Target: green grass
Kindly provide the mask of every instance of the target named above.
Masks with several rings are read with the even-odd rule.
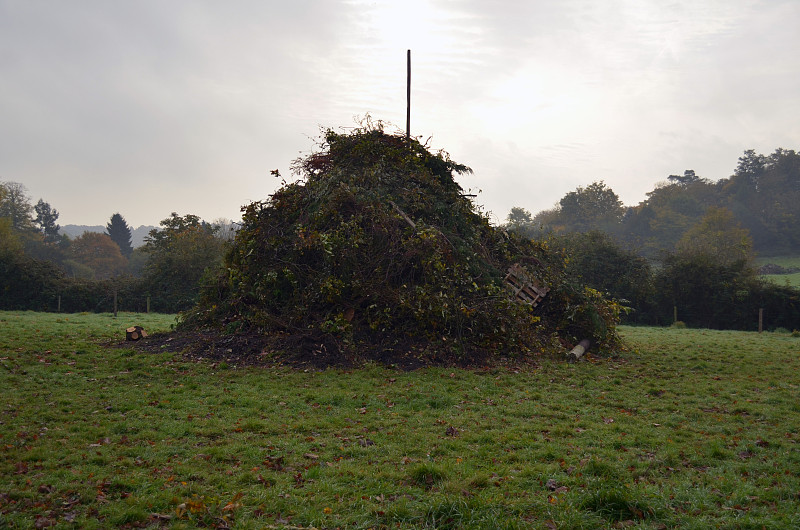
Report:
[[[800,273],[790,273],[792,274],[769,275],[762,276],[767,280],[777,285],[798,288],[800,288]]]
[[[146,354],[107,345],[124,337],[124,327],[138,323],[150,331],[169,329],[174,317],[160,315],[70,315],[0,312],[0,527],[25,528],[54,524],[67,528],[151,527],[484,528],[593,528],[633,525],[638,528],[791,528],[800,526],[800,339],[784,334],[623,327],[622,332],[634,351],[616,359],[573,364],[544,359],[537,369],[475,371],[435,368],[406,373],[372,365],[358,370],[299,371],[186,363],[175,353]]]
[[[785,268],[794,267],[800,268],[800,256],[780,256],[778,257],[758,257],[755,261],[757,267],[772,263]],[[764,275],[762,277],[773,283],[781,286],[800,287],[800,273],[788,274]]]

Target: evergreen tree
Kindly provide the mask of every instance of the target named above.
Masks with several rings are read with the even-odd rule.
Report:
[[[110,217],[110,221],[106,227],[106,234],[118,245],[123,256],[129,257],[133,251],[131,243],[131,229],[124,219],[119,213],[116,213]]]
[[[58,211],[51,207],[50,204],[40,199],[34,207],[36,214],[34,222],[47,242],[55,242],[59,240],[59,233],[60,227],[56,222],[59,216]]]

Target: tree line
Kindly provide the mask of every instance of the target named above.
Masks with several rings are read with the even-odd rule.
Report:
[[[625,206],[616,193],[600,180],[567,193],[554,208],[533,215],[520,206],[512,209],[503,228],[546,243],[562,254],[573,280],[609,294],[631,309],[625,317],[626,322],[658,325],[671,324],[676,318],[691,326],[732,329],[756,329],[758,309],[764,309],[769,327],[800,328],[800,303],[797,289],[762,282],[754,269],[753,255],[800,254],[800,219],[793,206],[800,201],[800,156],[794,150],[778,149],[769,156],[746,150],[732,176],[713,183],[690,170],[659,183],[638,206]],[[147,238],[144,246],[133,249],[130,228],[119,212],[110,216],[105,233],[85,233],[72,239],[59,233],[58,211],[42,199],[34,204],[21,183],[0,181],[0,309],[56,310],[71,311],[110,310],[112,293],[116,293],[122,309],[143,310],[148,300],[153,311],[174,312],[189,309],[196,301],[202,277],[220,264],[235,230],[231,221],[208,223],[195,215],[171,213]]]
[[[794,206],[800,199],[800,155],[792,150],[778,149],[770,155],[761,155],[752,150],[745,151],[731,177],[712,182],[687,169],[682,175],[671,175],[647,194],[647,198],[636,206],[624,206],[618,195],[601,180],[569,192],[552,208],[533,215],[522,207],[512,208],[503,227],[535,239],[545,239],[563,252],[574,277],[620,300],[631,309],[625,320],[631,323],[663,325],[678,320],[690,326],[725,329],[757,329],[759,309],[763,309],[770,327],[800,328],[800,291],[786,286],[777,286],[760,279],[754,265],[754,256],[800,255],[800,214]]]
[[[58,211],[42,199],[33,204],[24,185],[14,182],[0,182],[0,309],[15,310],[110,311],[114,297],[122,309],[139,311],[178,312],[194,305],[202,275],[219,264],[235,229],[233,222],[221,220],[209,224],[193,214],[181,215],[173,213],[161,222],[159,228],[151,230],[142,247],[134,249],[131,244],[131,228],[119,212],[111,215],[104,233],[86,232],[72,239],[59,232]]]

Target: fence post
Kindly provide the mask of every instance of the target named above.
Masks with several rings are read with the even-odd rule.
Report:
[[[758,332],[761,333],[763,332],[763,308],[759,308],[758,327]]]
[[[58,295],[57,302],[57,312],[60,313],[61,309],[61,295]]]
[[[148,294],[146,298],[146,311],[149,315],[150,309],[150,304],[151,298],[149,294]]]
[[[677,306],[673,306],[673,323],[676,323],[678,320]]]
[[[115,318],[117,317],[118,307],[117,303],[118,301],[118,291],[115,287],[113,297],[113,313]]]

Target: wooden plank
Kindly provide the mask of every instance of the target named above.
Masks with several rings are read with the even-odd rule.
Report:
[[[521,301],[536,307],[549,291],[547,287],[540,286],[519,264],[514,264],[509,268],[504,280],[512,290],[514,297]]]

